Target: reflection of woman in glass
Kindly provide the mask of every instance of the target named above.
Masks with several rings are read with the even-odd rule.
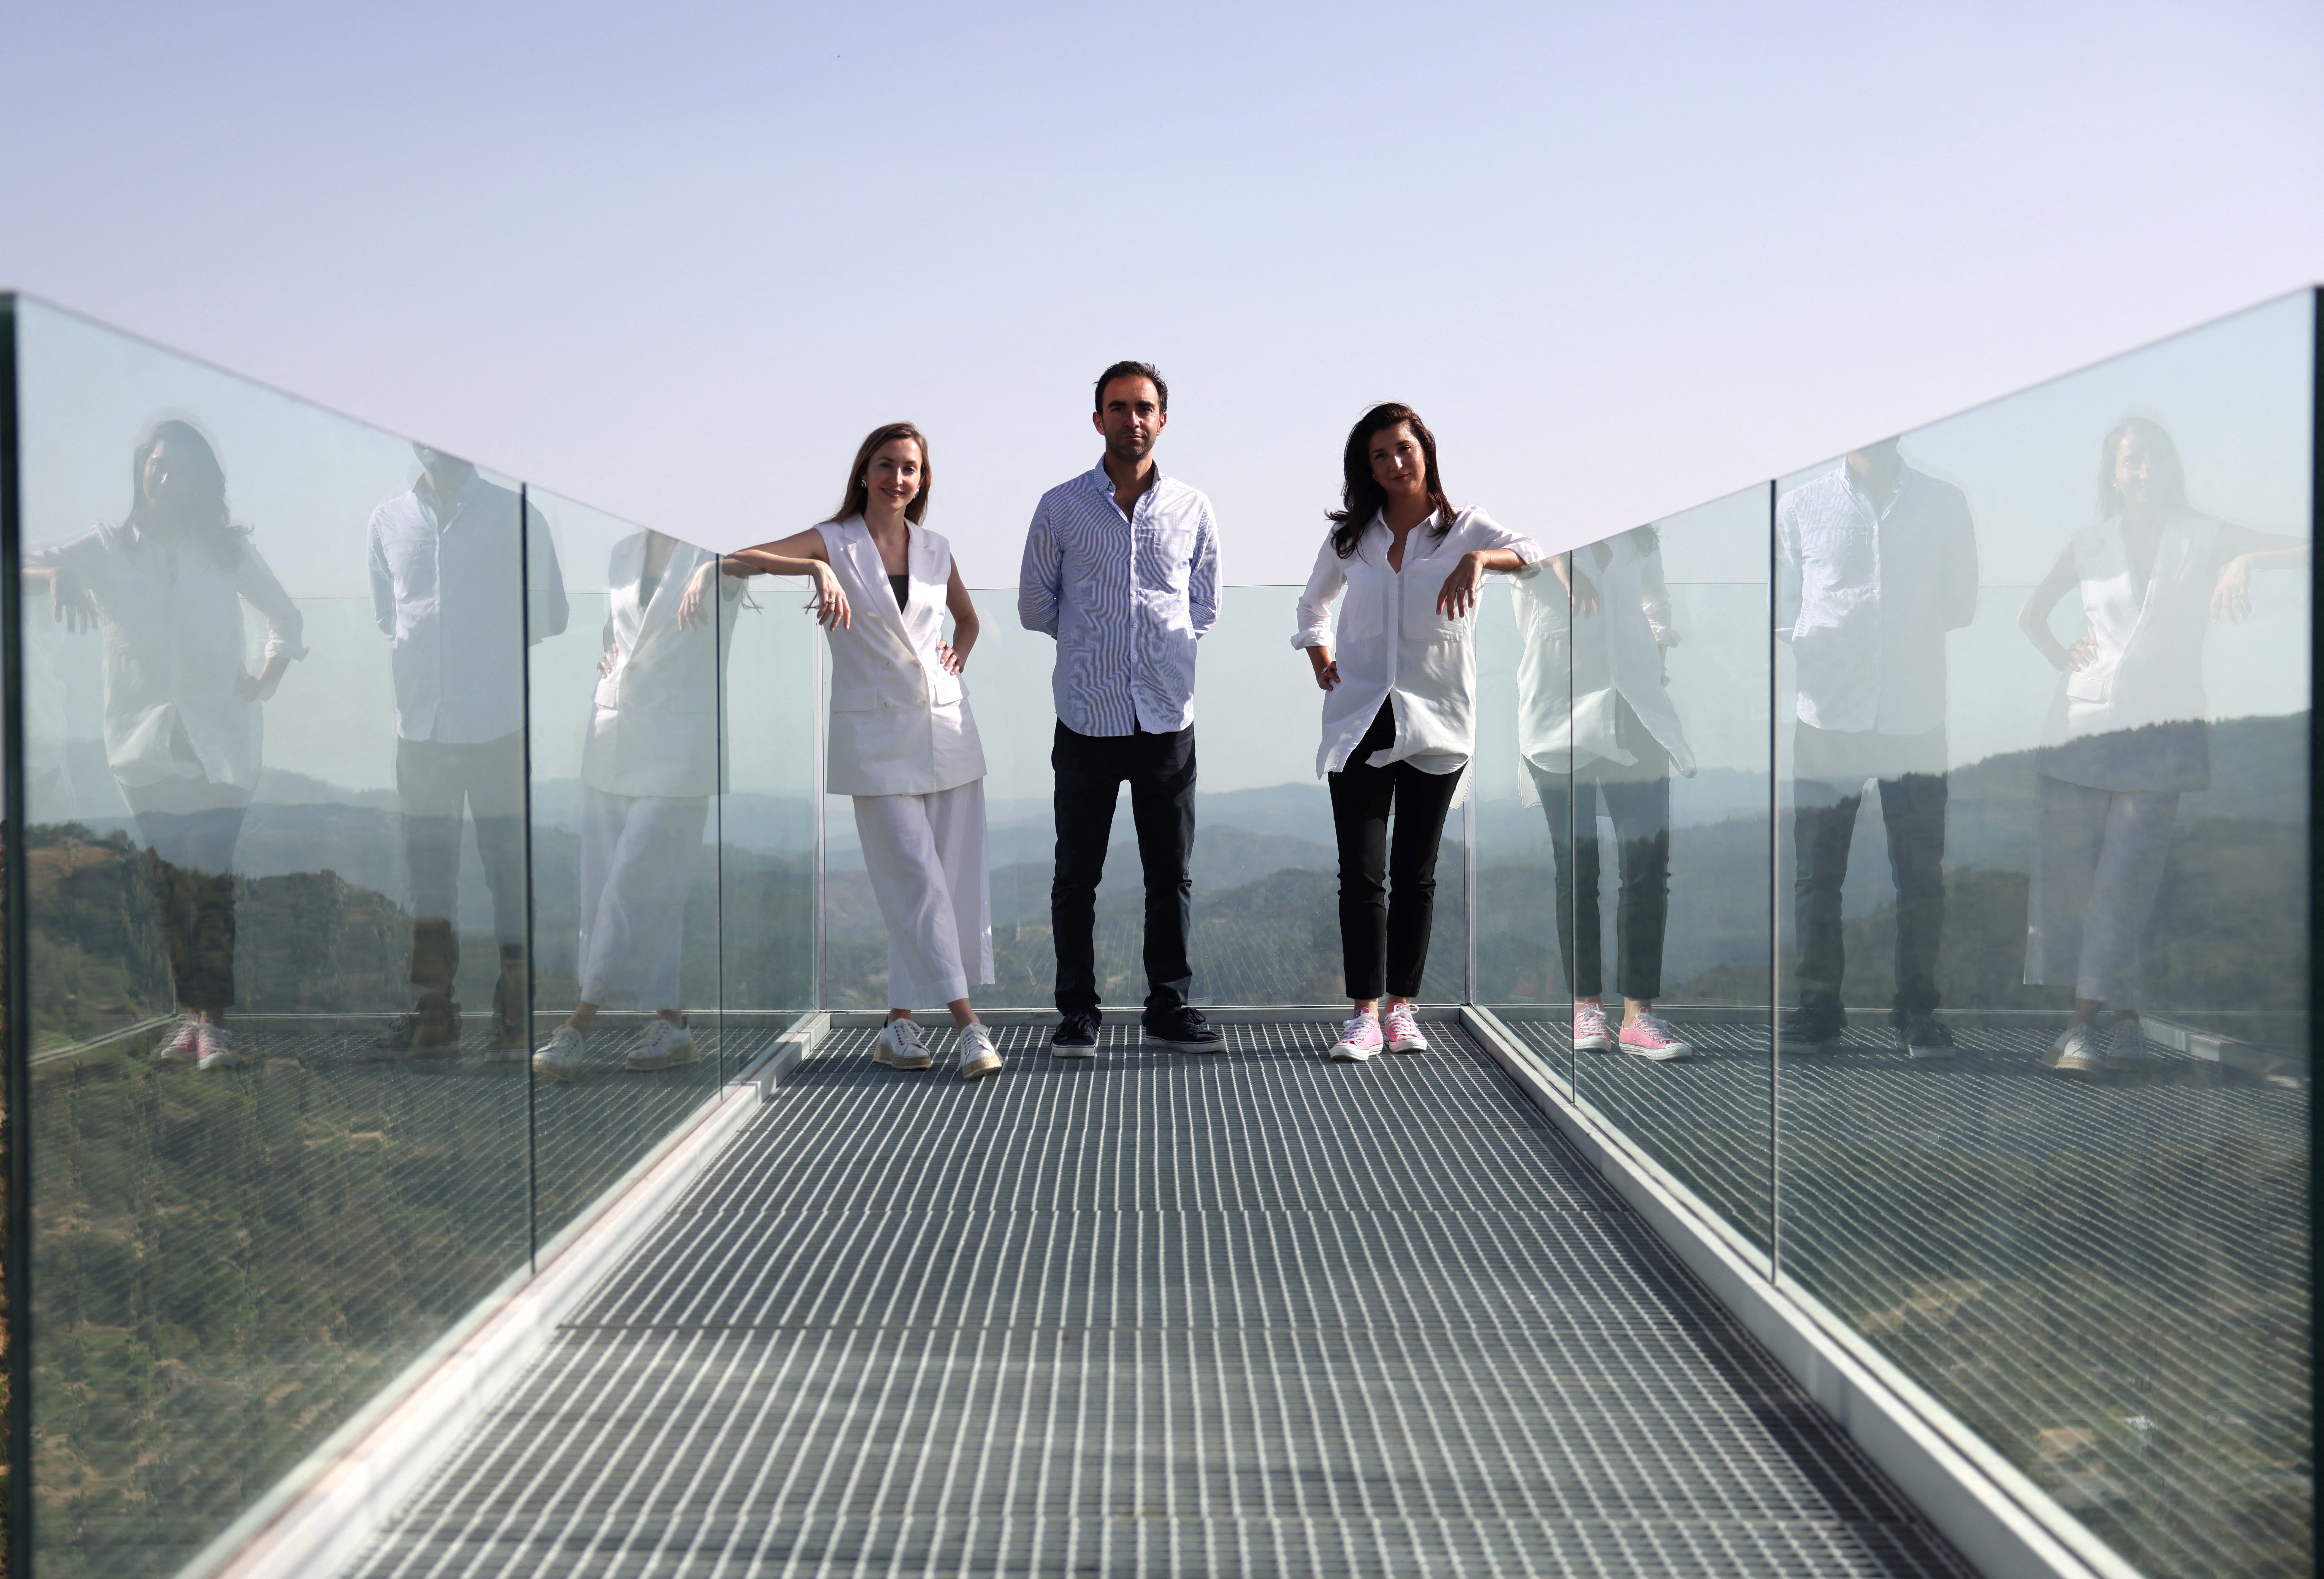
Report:
[[[1553,602],[1548,579],[1529,569],[1518,579],[1518,614],[1526,646],[1519,675],[1520,749],[1549,826],[1555,865],[1560,958],[1574,1003],[1574,1046],[1582,1051],[1614,1050],[1655,1062],[1681,1057],[1692,1050],[1653,1010],[1659,993],[1668,898],[1670,771],[1692,777],[1694,762],[1666,688],[1665,654],[1681,639],[1671,624],[1669,597],[1655,531],[1640,528],[1550,561],[1557,577]],[[1618,848],[1618,984],[1626,1004],[1618,1040],[1608,1021],[1602,1001],[1597,819],[1601,808],[1613,825]]]
[[[1344,447],[1342,503],[1296,606],[1299,627],[1291,643],[1305,650],[1325,697],[1317,771],[1329,783],[1339,854],[1341,923],[1346,989],[1356,1010],[1329,1057],[1344,1062],[1427,1048],[1410,1006],[1424,977],[1433,920],[1435,867],[1443,824],[1474,748],[1474,614],[1485,573],[1515,571],[1542,558],[1539,547],[1474,509],[1455,511],[1443,492],[1433,435],[1410,408],[1392,403],[1375,407],[1356,424]],[[1335,631],[1327,624],[1333,601],[1345,589]]]
[[[841,508],[829,522],[727,558],[728,573],[809,576],[817,587],[813,606],[827,633],[833,662],[827,790],[852,798],[866,867],[889,937],[889,1017],[873,1047],[876,1061],[897,1068],[927,1069],[934,1060],[910,1018],[914,1009],[944,1003],[958,1029],[958,1071],[971,1081],[999,1072],[1003,1062],[969,1001],[970,984],[993,979],[982,752],[960,676],[981,625],[946,539],[921,526],[932,480],[925,438],[908,422],[877,428],[858,449]],[[954,622],[952,642],[942,640],[946,612]]]
[[[572,1081],[582,1068],[586,1036],[601,1007],[650,1008],[656,1015],[623,1067],[647,1072],[697,1062],[697,1053],[679,1004],[684,908],[717,778],[716,725],[719,669],[733,633],[731,611],[706,606],[717,577],[715,556],[657,532],[644,531],[615,544],[609,561],[610,607],[581,772],[584,792],[579,927],[580,1002],[533,1059],[534,1069],[552,1079]],[[722,595],[730,602],[740,595],[740,583],[727,582]]]
[[[2180,794],[2209,787],[2202,646],[2210,623],[2247,615],[2252,572],[2304,563],[2309,547],[2299,539],[2250,531],[2200,514],[2189,505],[2179,453],[2159,424],[2132,417],[2115,425],[2101,448],[2098,521],[2077,532],[2021,613],[2020,628],[2062,676],[2037,762],[2038,831],[2033,865],[2026,974],[2029,984],[2073,984],[2074,1013],[2045,1061],[2068,1073],[2142,1066],[2147,1048],[2137,1009],[2141,943],[2160,888]],[[2059,643],[2048,623],[2052,609],[2079,587],[2085,629],[2070,647]],[[2116,1013],[2102,1045],[2096,1020],[2107,1006]]]
[[[190,422],[161,421],[133,453],[132,508],[120,526],[100,525],[65,543],[26,556],[26,577],[48,579],[58,608],[74,620],[91,608],[103,642],[104,731],[108,766],[150,851],[149,873],[171,965],[180,1020],[159,1051],[163,1059],[194,1062],[202,1070],[239,1066],[225,1020],[235,996],[235,921],[232,857],[259,775],[263,746],[262,701],[272,695],[290,661],[303,656],[301,614],[227,510],[226,478],[210,443]],[[269,634],[259,674],[245,670],[243,601],[266,620]]]

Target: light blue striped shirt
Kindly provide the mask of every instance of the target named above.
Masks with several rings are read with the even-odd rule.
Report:
[[[1192,725],[1197,642],[1217,617],[1220,585],[1215,525],[1210,503],[1202,493],[1157,472],[1128,516],[1114,501],[1113,485],[1102,462],[1092,471],[1048,491],[1036,507],[1020,569],[1019,608],[1023,626],[1048,633],[1058,642],[1052,691],[1058,719],[1078,734],[1103,736],[1175,732]]]

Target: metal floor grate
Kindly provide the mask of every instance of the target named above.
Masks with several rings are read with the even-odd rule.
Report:
[[[1322,1058],[1333,1024],[1233,1025],[1218,1057],[1146,1051],[1113,1027],[1096,1062],[1053,1060],[1034,1027],[1002,1031],[1006,1074],[965,1086],[945,1067],[904,1075],[869,1062],[870,1032],[838,1032],[598,1290],[514,1391],[461,1445],[350,1571],[366,1579],[438,1574],[1966,1574],[1959,1561],[1560,1140],[1458,1027],[1431,1024],[1434,1053],[1341,1067]]]

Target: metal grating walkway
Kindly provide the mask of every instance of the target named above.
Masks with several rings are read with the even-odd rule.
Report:
[[[1453,1025],[1430,1025],[1434,1053],[1340,1067],[1321,1058],[1336,1026],[1231,1024],[1221,1056],[1146,1051],[1112,1026],[1097,1062],[1051,1059],[1037,1027],[1002,1032],[1007,1073],[970,1087],[939,1068],[908,1076],[870,1063],[868,1031],[838,1032],[702,1178],[349,1571],[361,1575],[1187,1574],[1966,1574],[1967,1570]]]

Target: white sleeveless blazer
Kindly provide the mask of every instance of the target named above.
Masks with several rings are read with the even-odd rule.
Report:
[[[936,793],[980,779],[987,769],[964,683],[937,661],[952,559],[947,539],[917,525],[908,528],[908,603],[899,610],[877,547],[860,516],[816,527],[852,611],[852,628],[827,632],[833,665],[827,791],[853,796]]]

